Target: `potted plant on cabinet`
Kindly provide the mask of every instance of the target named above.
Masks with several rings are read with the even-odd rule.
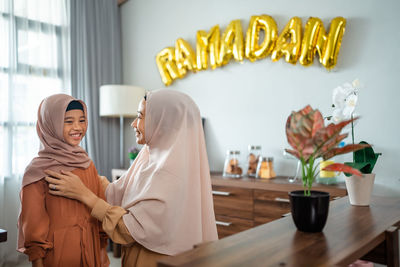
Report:
[[[353,162],[345,162],[345,164],[355,169],[357,169],[364,175],[360,176],[355,176],[350,173],[345,173],[346,176],[345,181],[350,203],[353,205],[368,206],[370,203],[370,199],[374,182],[375,176],[372,172],[378,158],[381,153],[375,153],[372,147],[366,147],[353,153]],[[360,81],[356,79],[351,83],[345,83],[342,85],[335,88],[332,95],[332,106],[334,109],[332,115],[327,119],[331,119],[337,123],[344,120],[353,118],[355,109],[358,101],[358,92],[360,88],[362,88]],[[351,121],[351,134],[352,144],[354,144],[354,123]],[[368,145],[366,141],[361,141],[360,144]]]
[[[350,204],[358,206],[369,206],[375,177],[375,174],[372,172],[377,160],[381,153],[375,153],[372,147],[367,147],[360,150],[353,152],[353,162],[345,162],[345,164],[351,167],[359,170],[363,175],[362,177],[351,175],[353,174],[345,173],[346,177],[345,179],[346,187],[348,192]],[[361,140],[360,144],[369,144],[366,142]]]
[[[293,149],[285,149],[287,153],[291,154],[300,160],[302,172],[302,179],[304,190],[288,192],[291,204],[292,217],[298,230],[306,232],[320,232],[325,225],[329,208],[329,193],[325,192],[311,190],[314,181],[319,172],[315,161],[319,158],[326,160],[336,155],[352,152],[370,146],[363,144],[350,144],[339,148],[338,145],[349,134],[341,134],[342,129],[357,118],[343,121],[337,124],[332,123],[325,127],[323,117],[319,110],[315,110],[309,105],[299,111],[291,113],[287,120],[286,127],[286,134],[288,142]],[[349,173],[357,175],[362,175],[360,171],[342,163],[335,163],[328,166],[330,171],[336,171]]]

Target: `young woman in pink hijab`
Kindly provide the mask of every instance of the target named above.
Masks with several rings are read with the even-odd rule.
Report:
[[[105,181],[107,202],[97,197],[86,188],[77,176],[71,173],[61,174],[53,171],[45,172],[53,177],[45,177],[49,184],[51,194],[60,195],[79,200],[89,207],[92,215],[102,222],[103,228],[113,241],[123,245],[122,266],[155,266],[158,259],[164,255],[174,255],[193,248],[196,244],[217,240],[217,235],[211,189],[211,183],[203,131],[199,109],[192,99],[185,94],[176,91],[163,89],[149,92],[139,105],[138,116],[131,125],[135,129],[137,143],[144,145],[136,159],[126,173],[116,181],[110,184]]]
[[[30,162],[24,173],[20,195],[21,201],[21,210],[18,223],[19,232],[18,241],[18,250],[28,255],[33,266],[70,267],[80,266],[87,267],[108,266],[109,262],[106,251],[107,235],[102,231],[100,223],[90,215],[90,211],[81,202],[50,194],[47,182],[44,179],[46,175],[43,170],[49,169],[55,171],[68,171],[80,177],[81,181],[93,195],[101,199],[105,198],[103,189],[96,168],[86,152],[79,145],[87,130],[87,112],[85,102],[64,94],[56,94],[44,99],[39,106],[37,123],[36,127],[40,142],[40,148],[37,156]]]

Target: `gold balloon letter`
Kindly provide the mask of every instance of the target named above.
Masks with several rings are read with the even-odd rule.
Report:
[[[240,20],[233,20],[228,26],[224,32],[221,41],[221,47],[220,51],[219,64],[223,65],[227,64],[233,55],[236,61],[243,61],[244,50],[243,39],[242,26],[241,28]]]
[[[323,66],[328,69],[333,68],[336,64],[338,55],[341,45],[342,38],[344,34],[346,23],[346,19],[339,17],[335,17],[331,22],[329,33],[326,37],[325,30],[320,32],[320,34],[317,46],[318,47],[322,48],[322,56],[320,57],[320,61]]]
[[[312,64],[317,47],[319,38],[319,36],[324,36],[325,32],[322,21],[318,18],[310,17],[307,22],[305,27],[304,36],[302,42],[300,57],[300,64],[304,66],[308,66]],[[320,58],[322,57],[322,50],[318,50]]]
[[[267,15],[263,15],[259,16],[252,16],[250,20],[249,26],[246,35],[245,55],[252,62],[258,59],[264,58],[266,56],[271,53],[274,48],[278,33],[277,25],[273,18]],[[264,31],[264,38],[263,43],[259,44],[260,31]]]
[[[300,55],[301,39],[301,29],[302,25],[301,19],[297,17],[293,17],[286,25],[283,31],[277,39],[276,46],[273,51],[271,57],[272,60],[275,61],[279,60],[285,54],[285,60],[289,63],[296,64],[297,61]]]
[[[175,52],[175,60],[177,64],[178,70],[181,76],[183,77],[186,73],[187,70],[191,70],[195,72],[196,72],[196,62],[195,53],[188,42],[181,38],[176,39]]]
[[[322,21],[318,18],[314,18],[310,17],[306,24],[304,36],[302,43],[300,62],[303,66],[307,66],[313,63],[313,59],[316,52],[319,54],[320,62],[325,68],[330,69],[334,67],[337,62],[337,58],[341,44],[342,38],[345,30],[346,20],[341,17],[334,18],[331,23],[330,30],[327,36]]]
[[[179,72],[175,61],[175,49],[172,47],[167,47],[162,50],[157,54],[156,59],[157,66],[161,76],[163,83],[167,86],[171,84],[173,80],[177,79],[182,77]]]
[[[219,66],[218,61],[219,63],[220,39],[220,34],[219,25],[216,25],[211,29],[209,34],[201,30],[197,31],[196,53],[197,61],[197,70],[203,70],[208,68],[207,59],[208,53],[210,57],[210,64],[213,70],[214,69]]]

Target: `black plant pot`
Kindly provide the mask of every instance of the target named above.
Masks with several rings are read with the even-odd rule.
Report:
[[[311,196],[305,196],[303,190],[289,192],[289,196],[291,205],[291,211],[293,220],[296,226],[299,231],[308,232],[321,232],[325,225],[328,216],[329,206],[329,193],[325,192],[317,191],[311,191]]]

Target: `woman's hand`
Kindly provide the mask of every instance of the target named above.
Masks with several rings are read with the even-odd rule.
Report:
[[[97,200],[97,196],[90,190],[85,186],[79,177],[71,172],[67,171],[62,171],[59,173],[49,170],[43,171],[50,176],[45,177],[45,179],[49,184],[49,193],[53,195],[62,196],[69,198],[78,200],[85,204],[90,208],[93,208]]]

